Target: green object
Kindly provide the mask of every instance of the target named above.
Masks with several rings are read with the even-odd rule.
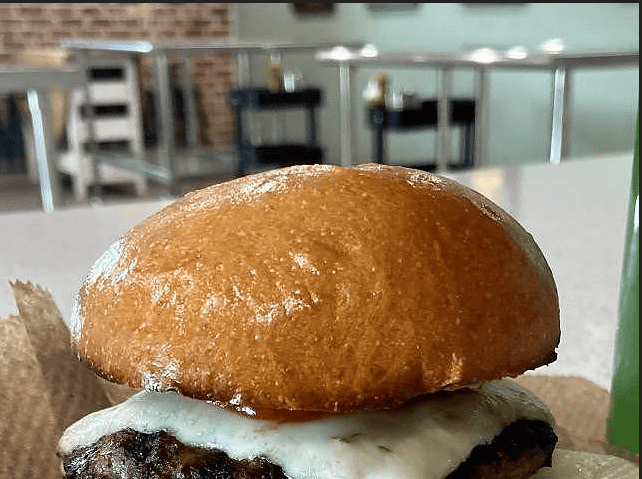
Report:
[[[628,208],[628,221],[625,240],[625,246],[619,305],[619,322],[616,343],[610,417],[608,427],[608,438],[613,446],[639,455],[639,116],[638,114],[631,186],[631,193]]]

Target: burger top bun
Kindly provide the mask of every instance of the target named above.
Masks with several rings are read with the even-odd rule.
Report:
[[[505,212],[483,196],[451,180],[420,171],[393,166],[365,165],[351,168],[319,165],[293,167],[245,177],[190,193],[139,223],[103,254],[81,286],[72,321],[73,340],[79,355],[95,372],[109,380],[158,391],[175,390],[187,396],[259,411],[276,409],[336,412],[394,407],[424,393],[473,385],[487,380],[516,375],[554,360],[560,335],[558,297],[551,271],[533,238]]]

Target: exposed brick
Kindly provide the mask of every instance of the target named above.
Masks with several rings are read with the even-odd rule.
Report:
[[[101,9],[100,9],[96,7],[85,7],[87,8],[82,8],[80,11],[81,16],[91,18],[97,18],[101,16]]]
[[[173,7],[166,7],[168,8],[156,9],[152,13],[151,18],[156,20],[161,19],[169,19],[174,18],[180,13],[177,9]]]
[[[74,29],[81,28],[83,25],[82,21],[78,19],[74,19],[71,18],[67,19],[63,19],[60,21],[60,25],[64,28],[71,29],[69,30]]]
[[[142,29],[143,23],[141,18],[141,20],[134,18],[124,18],[118,22],[119,26],[125,28],[136,29],[139,33]]]
[[[21,5],[34,5],[27,7],[20,7],[18,10],[18,15],[22,18],[26,19],[41,18],[45,15],[45,10],[41,7],[37,6],[40,4],[18,4]]]
[[[69,20],[77,17],[76,12],[77,11],[71,8],[61,8],[59,9],[58,9],[54,12],[52,12],[58,19]]]
[[[31,20],[28,24],[30,28],[28,29],[28,33],[35,32],[41,33],[46,35],[49,28],[51,28],[52,20],[47,18],[40,18]]]
[[[13,19],[14,8],[11,7],[12,4],[6,3],[0,3],[0,19],[6,20],[10,20]]]
[[[90,24],[92,28],[98,28],[102,29],[103,28],[107,29],[111,27],[113,21],[108,19],[102,18],[93,18]]]
[[[181,4],[165,3],[0,3],[0,62],[12,62],[14,53],[24,48],[56,48],[63,39],[74,38],[141,39],[160,40],[207,40],[228,38],[230,34],[229,4],[203,3]],[[206,116],[204,127],[208,145],[227,146],[232,138],[233,120],[226,102],[227,89],[235,84],[236,70],[234,58],[226,55],[204,55],[193,58],[194,84],[200,91],[201,107]],[[155,83],[152,57],[142,57],[140,63],[140,76],[143,88],[151,88]]]

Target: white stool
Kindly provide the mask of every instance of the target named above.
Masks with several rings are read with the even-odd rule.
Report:
[[[122,147],[130,157],[140,160],[144,154],[141,108],[136,66],[132,59],[127,58],[89,57],[88,74],[91,106],[93,110],[93,131],[95,142],[101,147]],[[89,117],[83,89],[76,89],[70,93],[67,127],[68,150],[59,154],[58,169],[72,177],[75,200],[85,200],[87,196],[87,188],[95,182],[91,159],[87,153],[87,144],[90,130]],[[145,195],[147,191],[147,179],[143,174],[134,172],[103,162],[99,162],[99,177],[101,185],[110,184],[133,183],[137,195]]]

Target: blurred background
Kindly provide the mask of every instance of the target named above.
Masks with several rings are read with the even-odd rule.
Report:
[[[16,310],[8,282],[23,278],[49,288],[67,320],[82,277],[105,249],[137,222],[188,191],[257,171],[299,163],[355,164],[378,161],[437,171],[481,192],[516,217],[534,236],[551,265],[559,290],[563,333],[558,361],[544,373],[584,376],[606,390],[614,381],[614,362],[636,358],[635,368],[626,364],[623,385],[635,387],[630,409],[620,406],[623,422],[640,438],[633,414],[639,411],[639,345],[631,346],[621,339],[638,338],[639,318],[639,252],[623,253],[623,245],[636,244],[639,230],[638,155],[631,170],[639,109],[639,3],[432,3],[428,4],[148,3],[0,3],[0,318]],[[628,319],[618,313],[618,296],[631,282],[631,301],[637,308]],[[639,443],[623,446],[637,453]],[[608,403],[599,403],[606,418]],[[616,348],[618,323],[623,325]]]
[[[374,44],[379,52],[468,51],[487,46],[502,52],[520,46],[532,54],[555,42],[567,51],[606,50],[639,50],[639,4],[613,3],[568,3],[472,4],[462,3],[401,4],[410,7],[388,10],[367,4],[337,4],[332,15],[319,19],[297,18],[289,4],[232,4],[232,32],[241,39],[273,39],[286,38],[301,42],[354,39]],[[544,71],[495,70],[490,73],[489,82],[487,154],[489,166],[547,161],[551,104],[551,74]],[[579,156],[632,150],[636,115],[638,110],[639,66],[600,71],[580,70],[575,73],[572,94],[572,127],[570,133],[571,155]],[[320,66],[308,58],[293,58],[292,62],[303,71],[303,78],[326,86],[328,99],[321,124],[323,139],[327,144],[329,158],[338,157],[338,76],[334,69]],[[434,97],[438,93],[437,73],[431,68],[387,68],[391,82],[391,90],[410,89],[422,97]],[[417,139],[407,135],[390,135],[390,147],[398,161],[414,160],[418,151],[431,151],[431,133],[416,133]],[[473,96],[475,85],[471,68],[453,69],[452,96]],[[363,116],[356,123],[358,161],[366,160],[371,153],[371,136]],[[368,81],[380,68],[362,68],[357,72],[355,96],[359,99]],[[363,115],[363,107],[355,100],[355,108]]]
[[[197,4],[4,3],[0,5],[0,64],[74,64],[78,50],[65,48],[65,42],[76,39],[143,41],[152,45],[192,42],[283,42],[303,45],[352,43],[365,45],[377,52],[444,52],[454,54],[485,48],[499,52],[516,51],[528,55],[542,52],[639,51],[639,3],[397,4],[289,4],[285,3]],[[239,123],[229,102],[230,91],[239,87],[239,68],[252,72],[244,88],[264,89],[269,84],[271,57],[266,52],[252,53],[241,63],[234,52],[204,53],[194,51],[169,54],[176,161],[188,173],[176,175],[173,194],[238,175],[239,124],[247,125],[248,143],[292,143],[306,137],[306,107],[257,112]],[[484,139],[486,163],[468,166],[506,166],[550,161],[553,76],[549,70],[488,69]],[[573,71],[568,107],[570,120],[566,137],[569,157],[583,157],[631,151],[639,102],[639,64],[606,68],[579,68]],[[0,92],[0,211],[40,208],[37,173],[25,91]],[[316,48],[279,53],[280,72],[296,80],[297,89],[316,88],[320,91],[320,103],[314,107],[316,142],[325,163],[340,163],[341,150],[340,86],[338,68],[315,60]],[[353,163],[373,161],[375,146],[364,95],[370,81],[382,72],[387,75],[389,92],[401,92],[413,98],[438,98],[440,86],[437,68],[363,66],[352,71]],[[127,95],[137,97],[128,109],[118,104],[107,114],[128,116],[129,148],[158,164],[158,81],[153,54],[120,53],[123,68],[131,68],[134,81]],[[51,124],[55,137],[55,179],[60,179],[65,205],[89,201],[93,177],[79,173],[89,160],[73,149],[79,120],[74,113],[73,93],[68,92],[52,107]],[[421,166],[434,157],[437,130],[433,127],[386,135],[387,162]],[[144,179],[111,170],[102,174],[103,199],[125,199],[164,195],[168,189],[151,174]],[[474,98],[477,90],[474,68],[451,68],[450,95],[454,98]],[[217,158],[189,160],[189,135],[196,136],[198,146],[224,153]],[[186,100],[183,93],[191,91],[197,123],[190,134],[185,125]],[[191,60],[191,86],[182,90],[181,63],[187,55]],[[455,128],[449,138],[454,157],[462,132]],[[204,163],[208,168],[191,168],[190,160]],[[125,140],[112,137],[112,147],[120,147]],[[288,164],[288,157],[276,162]]]

